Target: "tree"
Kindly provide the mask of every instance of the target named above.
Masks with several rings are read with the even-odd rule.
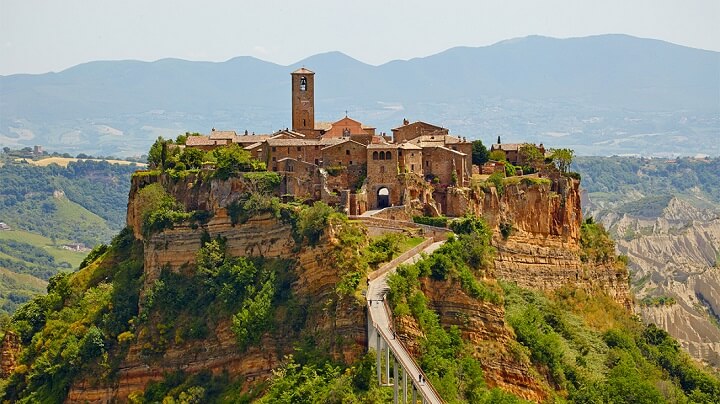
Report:
[[[476,140],[472,142],[472,164],[477,165],[481,165],[487,162],[489,158],[489,153],[487,149],[484,145],[481,140]]]
[[[214,151],[217,159],[216,172],[215,174],[217,178],[226,179],[240,172],[264,171],[266,167],[264,163],[254,160],[249,152],[243,149],[238,144],[233,144],[229,146],[219,148]]]
[[[489,156],[489,160],[496,161],[506,161],[506,155],[504,151],[500,150],[495,150],[491,152],[490,152],[488,158]]]
[[[10,154],[11,150],[9,147],[3,147],[3,152],[6,154]]]
[[[201,168],[204,158],[205,153],[201,150],[196,148],[188,148],[186,147],[179,159],[188,169],[196,169]]]
[[[543,165],[544,161],[544,156],[538,147],[533,144],[526,143],[520,146],[519,153],[519,159],[523,167],[525,173],[530,173],[538,170]]]
[[[165,151],[165,147],[166,140],[160,135],[153,144],[150,149],[148,155],[147,161],[150,166],[161,168],[164,164]]]
[[[562,149],[552,149],[552,155],[551,157],[553,162],[561,172],[566,173],[573,159],[574,155],[574,151],[571,149],[564,148]]]

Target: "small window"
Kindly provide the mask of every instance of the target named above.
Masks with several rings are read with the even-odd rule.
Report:
[[[350,155],[350,150],[348,149],[346,149],[346,155]]]
[[[276,161],[276,157],[273,156],[272,159],[272,161]]]
[[[301,151],[301,147],[299,145],[296,149],[297,151]]]
[[[315,165],[319,165],[319,159],[315,159],[314,162]]]
[[[306,91],[307,89],[307,80],[305,76],[302,76],[300,79],[300,91]]]
[[[353,161],[351,159],[349,162],[349,165],[353,165]]]
[[[386,160],[392,160],[392,153],[389,151],[387,151],[386,154]]]
[[[306,119],[303,119],[303,127],[307,126],[306,125]]]
[[[429,160],[426,160],[426,167],[430,166],[429,165]]]
[[[378,152],[376,151],[374,151],[372,157],[373,160],[378,160]]]
[[[272,152],[276,152],[276,147],[272,147]]]
[[[385,160],[385,152],[383,151],[381,151],[379,155],[379,159],[381,160]]]
[[[411,164],[411,170],[413,173],[415,169],[414,166],[415,168],[414,164]]]

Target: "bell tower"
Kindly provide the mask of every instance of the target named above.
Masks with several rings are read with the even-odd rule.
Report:
[[[292,130],[298,132],[305,134],[307,136],[315,136],[314,107],[314,75],[315,73],[303,67],[291,73],[292,81]]]

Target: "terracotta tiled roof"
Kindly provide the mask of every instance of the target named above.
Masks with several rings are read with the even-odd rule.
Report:
[[[298,69],[295,71],[291,73],[293,74],[315,74],[312,71],[304,67],[302,67]]]
[[[244,144],[248,144],[262,142],[270,138],[272,136],[270,135],[241,135],[243,136],[238,136],[232,140],[234,141],[232,142]]]
[[[236,137],[237,135],[235,131],[220,131],[214,130],[209,135],[210,139],[232,139]]]
[[[324,122],[315,122],[315,129],[318,130],[325,130],[325,131],[329,130],[332,126],[332,122],[328,122],[322,121]]]
[[[436,149],[438,149],[449,152],[453,154],[456,154],[460,156],[466,156],[466,154],[452,149],[440,146],[437,146]]]
[[[417,145],[413,144],[409,142],[405,142],[398,144],[398,146],[399,149],[410,150],[422,150],[422,148]]]
[[[398,127],[391,129],[392,130],[398,130],[404,127],[409,126],[420,124],[434,128],[438,130],[442,130],[446,129],[439,126],[431,124],[421,121],[416,121],[414,122],[409,123],[406,125],[402,125]]]
[[[397,144],[385,143],[372,143],[367,146],[368,149],[392,149],[397,148]]]
[[[218,140],[210,139],[209,136],[188,136],[185,142],[186,146],[207,146],[224,145],[227,143],[226,140]]]
[[[353,143],[362,147],[364,147],[366,146],[362,144],[353,140],[347,139],[327,146],[320,150],[324,150],[329,149],[333,147],[339,146],[348,143]]]
[[[524,144],[514,143],[506,143],[504,144],[493,144],[491,147],[491,151],[495,150],[512,151],[519,151],[519,150],[523,145]]]
[[[252,151],[260,147],[262,147],[261,146],[263,142],[258,142],[242,147],[246,150]]]

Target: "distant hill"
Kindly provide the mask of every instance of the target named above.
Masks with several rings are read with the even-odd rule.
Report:
[[[249,57],[239,57],[220,63],[165,59],[154,62],[108,61],[82,64],[58,73],[0,76],[0,146],[30,146],[38,143],[62,152],[123,155],[142,154],[157,135],[172,136],[188,131],[206,132],[214,128],[267,133],[290,125],[289,72],[302,65],[316,71],[317,120],[337,120],[347,111],[352,116],[385,132],[401,123],[403,118],[428,121],[448,127],[456,134],[491,142],[500,134],[504,141],[536,141],[547,145],[574,147],[580,154],[720,155],[720,145],[715,141],[720,135],[720,53],[694,49],[659,41],[620,35],[604,35],[584,38],[558,39],[535,36],[505,41],[486,47],[457,47],[432,56],[371,66],[338,52],[315,55],[290,66],[282,66]]]

